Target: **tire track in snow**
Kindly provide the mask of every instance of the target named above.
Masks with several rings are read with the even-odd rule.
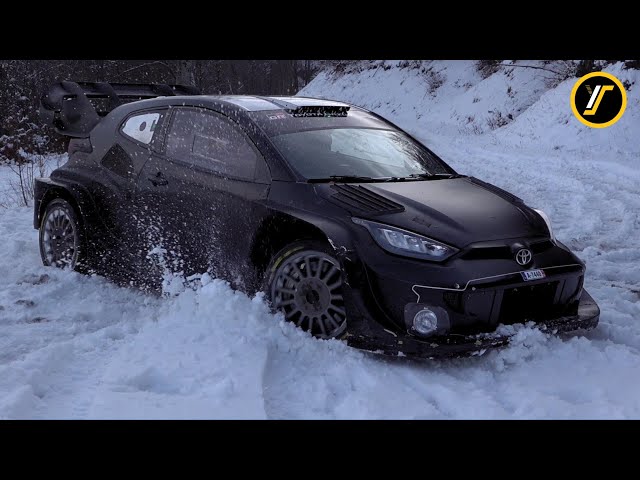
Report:
[[[28,208],[0,209],[0,232],[5,240],[0,255],[0,417],[19,418],[83,418],[91,401],[91,397],[100,381],[100,373],[110,355],[118,348],[123,338],[135,333],[153,310],[157,300],[131,290],[117,287],[103,278],[85,276],[72,272],[42,267],[38,250],[37,233],[31,225],[32,210]]]

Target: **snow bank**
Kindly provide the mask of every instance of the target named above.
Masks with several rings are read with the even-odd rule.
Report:
[[[604,69],[629,85],[627,90],[628,102],[625,114],[614,126],[604,129],[593,129],[582,124],[574,117],[569,104],[570,92],[577,79],[572,77],[555,86],[557,76],[553,73],[536,67],[559,69],[554,63],[546,65],[539,61],[516,61],[513,66],[503,68],[483,79],[477,70],[477,61],[425,61],[423,69],[401,68],[402,62],[392,61],[379,62],[376,68],[359,73],[336,74],[322,73],[301,91],[299,95],[317,96],[350,102],[372,110],[391,119],[399,125],[430,140],[440,135],[450,136],[489,134],[494,141],[513,147],[533,146],[547,150],[560,149],[586,152],[590,155],[613,152],[624,155],[640,153],[640,102],[638,98],[640,71],[624,69],[622,61]]]
[[[558,149],[586,152],[589,157],[599,157],[619,154],[625,157],[633,168],[639,168],[640,142],[640,101],[638,95],[640,91],[640,70],[624,69],[622,63],[617,63],[604,70],[616,76],[620,81],[629,85],[627,89],[627,107],[621,119],[612,126],[604,129],[591,128],[580,123],[575,117],[570,109],[569,98],[576,79],[570,79],[561,83],[558,87],[544,93],[537,101],[510,124],[496,132],[497,138],[502,142],[510,144],[522,144],[541,145]]]

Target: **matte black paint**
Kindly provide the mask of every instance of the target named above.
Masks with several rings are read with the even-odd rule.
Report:
[[[279,132],[333,125],[399,128],[378,116],[352,105],[347,117],[314,118],[273,115],[286,110],[266,97],[179,96],[144,100],[119,106],[106,115],[90,133],[92,152],[78,151],[70,155],[69,162],[52,173],[50,179],[37,179],[35,189],[34,228],[38,228],[47,202],[59,196],[70,199],[84,221],[92,268],[113,278],[155,289],[165,266],[189,275],[209,270],[250,293],[262,288],[265,263],[256,261],[302,236],[317,235],[329,242],[343,267],[348,318],[347,343],[361,348],[425,356],[455,355],[505,343],[480,336],[511,320],[500,313],[500,309],[535,291],[552,298],[548,309],[532,313],[537,321],[561,325],[558,330],[593,327],[598,323],[599,308],[582,288],[585,265],[561,243],[550,242],[548,229],[541,217],[514,195],[471,177],[359,184],[308,183],[296,175],[268,139]],[[207,109],[223,114],[236,123],[260,153],[261,173],[256,181],[233,180],[165,155],[163,139],[173,108],[186,106]],[[365,228],[352,222],[353,215],[423,234],[460,250],[441,264],[389,254],[379,247]],[[418,302],[446,310],[451,327],[448,335],[423,340],[411,334],[406,313]],[[130,114],[162,110],[165,114],[152,144],[147,147],[122,135],[118,129]],[[532,248],[534,255],[530,268],[544,269],[548,277],[542,280],[524,282],[514,256],[518,248]],[[163,265],[150,253],[155,246],[164,248]],[[304,105],[305,98],[279,99]],[[352,194],[360,195],[361,200],[353,202]],[[119,156],[110,158],[115,148]]]

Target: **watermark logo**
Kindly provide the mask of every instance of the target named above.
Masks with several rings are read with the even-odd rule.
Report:
[[[574,114],[582,124],[595,128],[603,128],[611,126],[621,118],[626,108],[627,98],[624,86],[615,76],[605,72],[594,72],[581,77],[574,86],[571,93],[571,107]]]

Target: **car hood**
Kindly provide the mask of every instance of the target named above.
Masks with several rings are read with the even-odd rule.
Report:
[[[459,248],[474,242],[523,237],[548,236],[548,231],[544,220],[518,198],[499,188],[471,177],[461,178],[400,182],[327,185],[326,193],[330,201],[347,209],[351,215],[369,219],[420,233]]]

